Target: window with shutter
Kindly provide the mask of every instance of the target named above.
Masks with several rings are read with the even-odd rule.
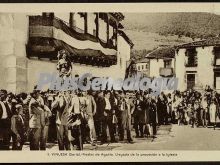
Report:
[[[197,52],[195,48],[189,48],[191,49],[187,49],[186,52],[187,59],[186,64],[185,66],[188,67],[196,67],[198,65],[198,61]]]
[[[214,50],[214,54],[215,58],[214,56],[215,61],[214,59],[214,65],[220,65],[220,48],[219,47],[215,47]]]
[[[164,60],[164,68],[171,68],[171,66],[172,60]]]

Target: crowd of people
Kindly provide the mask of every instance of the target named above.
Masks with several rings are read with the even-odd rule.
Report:
[[[181,93],[177,91],[175,92],[174,93],[172,101],[172,122],[175,122],[175,119],[179,120],[178,121],[178,125],[187,124],[191,124],[192,128],[201,126],[204,127],[213,126],[214,130],[219,121],[219,115],[220,117],[219,111],[220,95],[214,90],[209,87],[211,86],[206,86],[205,90],[201,92],[190,90]]]
[[[206,127],[210,125],[216,126],[218,122],[219,110],[219,94],[208,86],[203,93],[193,90],[188,90],[183,92],[177,91],[166,94],[162,92],[159,96],[152,96],[150,90],[146,91],[59,91],[40,91],[36,88],[29,94],[25,93],[15,94],[8,92],[5,90],[0,90],[0,150],[21,150],[25,142],[29,142],[30,146],[30,150],[46,150],[48,142],[58,143],[59,150],[83,150],[83,145],[87,143],[94,145],[108,143],[114,143],[120,141],[125,141],[129,143],[133,143],[133,138],[131,132],[134,127],[135,132],[135,138],[156,138],[157,130],[158,126],[162,125],[166,125],[171,123],[181,125],[201,126]]]

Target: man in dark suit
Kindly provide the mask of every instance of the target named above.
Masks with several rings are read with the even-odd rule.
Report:
[[[59,150],[70,150],[70,142],[68,136],[68,125],[69,111],[68,111],[71,105],[71,98],[69,94],[68,96],[68,93],[63,92],[59,94],[59,95],[56,99],[52,104],[52,109],[56,108],[57,110],[56,122],[57,128],[57,136],[59,148]]]
[[[158,119],[158,123],[159,125],[168,124],[168,120],[167,109],[167,99],[163,92],[161,92],[161,93],[158,97],[157,105]]]
[[[97,107],[96,114],[94,116],[94,121],[95,127],[97,138],[97,140],[99,140],[103,142],[106,142],[107,139],[104,139],[102,135],[103,133],[103,127],[104,117],[105,101],[103,96],[103,92],[101,91],[100,91],[95,98],[95,100]]]
[[[102,135],[104,143],[106,140],[107,142],[107,128],[108,126],[110,137],[110,139],[112,143],[116,142],[114,132],[113,117],[114,111],[110,101],[110,95],[111,95],[110,91],[106,91],[104,95],[104,112],[103,129],[103,133]]]
[[[9,150],[10,143],[11,131],[11,113],[9,107],[7,106],[6,105],[7,91],[5,90],[0,90],[0,150]]]
[[[156,101],[150,97],[149,98],[148,102],[149,116],[149,122],[152,129],[151,134],[151,136],[154,138],[156,138],[157,128],[157,110]]]
[[[133,114],[134,118],[134,126],[137,139],[139,137],[142,137],[140,138],[144,137],[143,127],[144,121],[144,103],[142,98],[139,92],[138,94],[137,92],[136,96],[136,100],[134,100],[135,109]]]

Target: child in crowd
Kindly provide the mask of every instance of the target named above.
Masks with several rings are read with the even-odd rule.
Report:
[[[23,110],[22,105],[18,104],[17,104],[14,110],[13,115],[11,119],[11,123],[12,137],[13,142],[12,149],[13,150],[22,150],[22,149],[24,142],[24,132],[25,132],[24,128],[25,124],[24,126],[24,120],[22,116],[23,114]]]

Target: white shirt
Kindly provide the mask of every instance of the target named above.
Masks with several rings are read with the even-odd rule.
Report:
[[[195,102],[194,107],[196,110],[199,108],[199,104],[197,103],[196,104]]]
[[[20,115],[18,115],[20,118],[23,124],[24,124],[24,121],[22,116]]]
[[[77,96],[73,96],[72,99],[72,103],[71,101],[73,109],[73,110],[75,114],[80,114],[80,105],[79,98]],[[72,110],[72,109],[71,108],[71,110]]]
[[[122,101],[121,108],[120,110],[122,111],[126,110],[125,109],[126,102],[124,101]]]
[[[0,103],[2,107],[3,112],[1,120],[2,119],[6,119],[8,116],[5,105],[1,100]]]
[[[202,100],[202,102],[201,103],[203,108],[207,108],[208,105],[206,100]]]
[[[115,97],[115,104],[118,105],[118,101]]]
[[[109,99],[105,98],[105,100],[106,104],[105,109],[110,110],[111,109],[111,105]]]
[[[169,98],[167,98],[168,102],[168,103],[172,103],[172,98],[167,97]]]
[[[41,96],[37,98],[37,101],[42,105],[44,105],[44,101],[42,97]]]
[[[211,105],[210,103],[210,113],[211,111],[216,112],[216,105],[212,103]]]

